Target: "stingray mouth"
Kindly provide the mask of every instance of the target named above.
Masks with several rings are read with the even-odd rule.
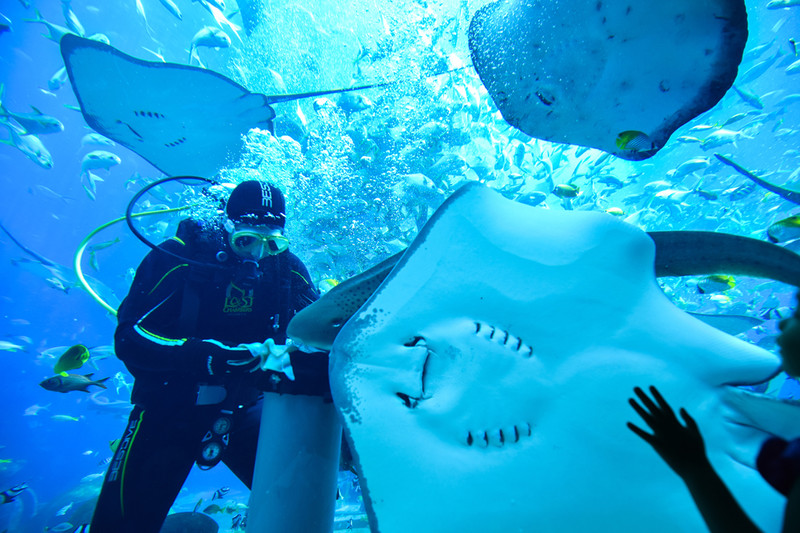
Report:
[[[425,388],[426,384],[426,378],[432,353],[424,337],[420,336],[415,336],[403,344],[405,347],[426,351],[426,355],[422,367],[420,381],[421,381],[420,390],[420,394],[412,395],[402,392],[397,392],[396,396],[402,400],[406,408],[413,409],[417,408],[422,402],[431,398],[426,392]]]
[[[533,358],[535,350],[519,336],[506,329],[485,322],[473,320],[462,325],[468,338],[478,337],[477,346],[480,352],[491,353],[491,357],[500,356],[509,356],[526,360]],[[496,423],[483,427],[468,427],[463,429],[458,440],[466,446],[485,449],[491,447],[501,448],[521,441],[532,436],[534,425],[530,422],[522,420],[514,420],[505,422]],[[424,358],[421,368],[419,389],[413,395],[407,392],[395,392],[396,396],[400,399],[405,407],[412,410],[424,407],[424,402],[434,397],[430,381],[431,368],[437,366],[431,363],[437,356],[424,336],[416,335],[403,344],[405,347],[421,351],[415,357]]]

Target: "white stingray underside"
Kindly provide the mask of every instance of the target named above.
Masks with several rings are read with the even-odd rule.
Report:
[[[674,407],[684,406],[695,416],[704,434],[710,458],[740,500],[766,531],[777,531],[784,500],[751,468],[758,448],[768,431],[784,435],[793,428],[787,407],[752,397],[729,385],[760,382],[777,373],[779,361],[773,354],[720,332],[679,310],[661,293],[654,276],[654,244],[645,233],[604,213],[550,211],[512,202],[475,183],[460,190],[441,207],[375,294],[343,328],[332,347],[331,387],[356,456],[373,532],[582,531],[642,532],[702,531],[704,525],[680,479],[624,423],[637,417],[626,401],[634,386],[657,385]]]
[[[62,42],[62,52],[72,84],[87,123],[95,130],[136,152],[166,174],[211,177],[223,166],[239,155],[242,145],[242,135],[254,127],[266,128],[268,122],[275,116],[264,95],[252,93],[228,79],[212,71],[183,65],[144,61],[128,56],[105,44],[67,35]]]
[[[620,149],[615,143],[619,133],[637,130],[648,135],[658,150],[678,127],[715,105],[733,83],[747,38],[746,12],[743,0],[674,0],[662,3],[645,0],[612,1],[583,0],[557,1],[543,0],[501,0],[485,7],[474,16],[470,29],[470,48],[475,68],[506,121],[532,137],[598,148],[628,159],[642,159],[656,153]]]

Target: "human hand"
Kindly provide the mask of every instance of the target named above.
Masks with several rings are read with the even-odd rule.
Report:
[[[225,350],[224,352],[208,355],[206,361],[206,369],[209,375],[217,375],[234,374],[250,372],[258,368],[260,362],[259,358],[255,357],[247,350]]]
[[[685,425],[681,424],[670,406],[654,386],[650,386],[650,390],[655,402],[640,388],[635,386],[634,391],[643,405],[639,404],[634,398],[629,398],[629,403],[654,433],[648,433],[630,422],[627,423],[628,428],[652,446],[667,464],[682,478],[704,468],[710,467],[705,451],[704,441],[695,421],[683,407],[679,411]]]

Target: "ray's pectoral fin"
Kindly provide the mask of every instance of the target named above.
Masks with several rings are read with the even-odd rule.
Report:
[[[469,26],[469,45],[474,67],[506,122],[532,137],[598,148],[630,160],[646,159],[658,152],[677,128],[715,105],[733,84],[748,35],[745,5],[742,0],[712,0],[699,4],[690,0],[648,3],[584,0],[557,2],[538,0],[498,0],[478,10]]]

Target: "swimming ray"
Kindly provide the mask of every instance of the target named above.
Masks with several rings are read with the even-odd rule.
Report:
[[[474,66],[486,88],[507,122],[530,136],[547,140],[598,148],[633,161],[654,156],[677,128],[715,105],[733,84],[748,34],[745,7],[743,0],[714,0],[700,3],[687,0],[667,2],[582,0],[566,2],[535,0],[500,0],[480,8],[469,25],[469,44]]]
[[[760,477],[753,464],[759,445],[770,433],[791,437],[800,406],[752,394],[734,385],[761,383],[776,375],[781,367],[777,356],[706,325],[675,307],[660,289],[654,276],[656,245],[642,230],[602,213],[537,209],[510,201],[487,188],[474,184],[461,188],[435,214],[370,299],[342,328],[331,351],[330,379],[334,401],[343,418],[354,455],[372,532],[388,533],[412,531],[570,531],[663,532],[704,530],[704,523],[684,485],[657,455],[624,427],[632,415],[626,400],[633,386],[656,385],[673,404],[687,408],[702,429],[709,459],[759,527],[768,532],[779,531],[785,500]]]
[[[184,65],[144,61],[127,55],[106,44],[68,35],[61,40],[61,50],[70,80],[87,124],[99,133],[136,152],[167,175],[191,175],[210,177],[227,161],[238,156],[244,134],[253,127],[269,128],[275,114],[264,95],[251,93],[236,83],[212,71]]]
[[[324,95],[387,86],[391,83],[379,83],[349,88],[270,96],[250,92],[235,82],[211,70],[180,64],[145,61],[128,55],[106,44],[67,34],[61,41],[61,51],[72,86],[87,124],[97,132],[135,152],[166,174],[211,177],[225,164],[237,161],[243,147],[242,136],[255,127],[272,130],[275,113],[269,104]]]

